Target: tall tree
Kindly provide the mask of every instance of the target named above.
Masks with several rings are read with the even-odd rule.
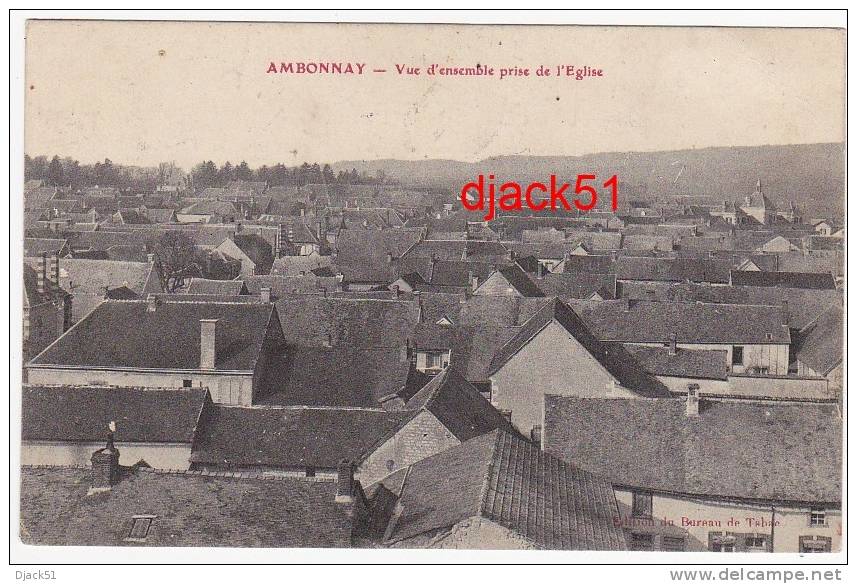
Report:
[[[53,186],[63,186],[65,183],[64,169],[59,157],[55,155],[51,160],[47,168],[45,179],[47,183]]]

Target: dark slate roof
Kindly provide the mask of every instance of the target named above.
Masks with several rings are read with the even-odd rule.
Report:
[[[835,289],[835,280],[830,273],[773,272],[759,271],[748,271],[732,270],[731,275],[732,285],[751,286],[780,287],[814,289]]]
[[[667,343],[675,333],[678,343],[723,344],[786,344],[791,341],[783,307],[682,302],[654,302],[618,300],[593,302],[573,301],[572,306],[596,337],[601,340],[629,343]]]
[[[700,401],[698,418],[687,417],[684,399],[652,400],[581,398],[546,395],[543,443],[546,451],[607,478],[617,485],[715,497],[814,502],[839,502],[842,496],[840,483],[842,424],[836,405],[788,404]]]
[[[250,259],[256,265],[266,272],[269,271],[274,260],[271,244],[259,235],[253,234],[236,234],[232,238],[234,242]]]
[[[677,349],[676,354],[671,354],[668,347],[654,347],[634,345],[626,345],[625,349],[631,354],[645,371],[654,375],[706,379],[726,380],[728,372],[727,359],[727,352],[723,350],[705,350]]]
[[[407,401],[407,408],[412,409],[423,408],[431,413],[461,442],[500,428],[512,433],[516,433],[508,420],[468,382],[452,368],[447,368],[432,379],[423,388]]]
[[[421,257],[423,258],[450,261],[461,261],[468,259],[465,254],[467,242],[463,240],[426,240],[418,242],[409,249],[404,255],[407,257]]]
[[[574,299],[587,299],[596,293],[604,299],[612,299],[616,297],[616,276],[611,274],[603,274],[580,272],[567,272],[563,273],[548,273],[541,278],[533,279],[534,283],[548,296],[557,296],[563,300]]]
[[[347,229],[340,232],[336,240],[337,262],[346,263],[376,263],[385,261],[388,253],[394,258],[399,258],[410,248],[422,238],[423,229],[367,230],[361,230]]]
[[[815,372],[821,375],[826,375],[843,361],[843,339],[844,313],[841,305],[837,304],[828,308],[814,321],[801,330],[798,336],[797,347],[797,360],[812,368]]]
[[[520,328],[518,332],[502,347],[496,352],[491,362],[489,374],[495,373],[511,358],[553,321],[557,322],[571,335],[625,388],[648,397],[668,396],[669,392],[663,384],[642,369],[621,344],[603,343],[596,339],[581,318],[567,305],[554,297]],[[559,354],[554,358],[562,358]]]
[[[22,398],[22,440],[85,442],[105,440],[110,422],[116,422],[115,439],[120,442],[192,443],[200,416],[207,401],[207,389],[157,390],[135,388],[60,386],[24,386]]]
[[[608,255],[569,255],[563,261],[563,271],[568,272],[580,271],[582,272],[606,274],[611,272],[611,267],[615,261],[614,258]]]
[[[249,293],[243,281],[239,280],[215,280],[200,278],[192,278],[184,291],[187,294],[196,294],[217,295],[234,296]]]
[[[343,459],[358,460],[409,419],[413,413],[403,412],[387,412],[380,409],[289,407],[242,407],[217,405],[213,407],[199,431],[191,458],[191,462],[234,468],[250,467],[279,468],[311,467],[333,469]]]
[[[21,538],[26,544],[52,545],[149,546],[296,547],[347,547],[351,545],[352,522],[348,517],[350,506],[335,503],[336,482],[285,477],[236,477],[198,472],[172,472],[141,468],[123,471],[121,481],[108,492],[86,495],[91,482],[89,469],[23,467],[21,475]],[[155,515],[144,543],[126,541],[135,515]]]
[[[542,452],[535,446],[502,430],[496,430],[416,463],[407,469],[403,483],[397,493],[401,512],[395,516],[385,535],[385,543],[409,545],[407,540],[421,536],[430,536],[469,518],[482,517],[505,527],[542,549],[626,550],[623,531],[613,523],[618,511],[612,488],[609,482]]]
[[[631,282],[622,284],[622,297],[631,300],[649,300],[711,303],[722,304],[743,304],[782,307],[787,307],[788,323],[791,328],[802,328],[817,317],[826,308],[839,301],[842,296],[841,290],[826,290],[746,286],[713,286],[689,283],[653,283]]]
[[[50,254],[59,252],[68,245],[68,241],[64,239],[38,238],[25,238],[24,243],[24,255],[28,257],[37,257],[44,253]]]
[[[469,278],[471,274],[478,279],[479,282],[483,282],[492,272],[491,264],[480,262],[439,260],[430,263],[430,273],[427,277],[430,284],[441,286],[470,287],[470,282]]]
[[[218,319],[216,331],[217,345],[216,370],[253,370],[260,355],[265,335],[272,318],[276,320],[273,305],[219,302],[185,302],[159,301],[154,311],[149,311],[147,300],[137,301],[106,301],[102,303],[32,361],[30,365],[106,368],[180,369],[187,370],[200,369],[200,319]]]
[[[329,340],[335,346],[370,347],[398,347],[403,345],[419,318],[419,306],[417,302],[401,300],[388,300],[314,296],[306,295],[279,300],[276,304],[286,341],[296,345],[311,346],[320,346]]]
[[[410,362],[402,357],[400,348],[359,348],[348,346],[335,346],[330,348],[289,345],[283,352],[271,355],[265,375],[261,382],[261,401],[268,404],[341,407],[379,407],[381,398],[397,393],[406,385]]]
[[[730,265],[727,261],[686,258],[669,259],[662,258],[619,257],[611,267],[611,271],[620,280],[680,281],[704,282],[722,284],[728,284],[730,275]]]

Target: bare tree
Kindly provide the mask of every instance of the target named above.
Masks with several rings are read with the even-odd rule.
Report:
[[[169,230],[163,233],[148,244],[155,257],[155,265],[160,281],[161,287],[164,292],[173,293],[184,286],[185,279],[201,276],[203,271],[201,266],[200,253],[191,237],[180,231]]]

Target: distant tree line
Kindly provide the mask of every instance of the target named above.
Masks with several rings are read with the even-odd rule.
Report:
[[[254,169],[244,161],[236,165],[228,161],[220,166],[209,160],[195,165],[190,172],[191,183],[196,191],[211,187],[222,187],[235,180],[265,182],[271,186],[302,186],[308,184],[380,184],[387,180],[382,170],[373,176],[362,175],[355,169],[334,173],[329,164],[306,163],[292,168],[281,163],[271,166],[264,165]],[[25,180],[40,179],[50,186],[67,187],[76,190],[94,186],[111,187],[138,192],[153,192],[163,177],[164,169],[116,165],[109,159],[91,164],[83,164],[70,157],[25,156]]]
[[[289,167],[281,163],[271,166],[263,165],[253,170],[245,161],[233,166],[229,161],[219,167],[212,161],[205,161],[194,166],[191,172],[192,183],[196,190],[212,187],[222,187],[235,180],[265,182],[270,186],[302,186],[308,184],[377,184],[385,182],[385,175],[381,173],[371,177],[361,174],[355,169],[334,173],[329,164],[305,163],[299,166]]]
[[[92,186],[115,187],[121,190],[131,190],[139,192],[151,192],[158,184],[158,169],[116,165],[109,159],[91,164],[83,164],[70,157],[61,158],[55,155],[50,159],[46,156],[31,157],[25,154],[25,180],[41,179],[49,186],[66,187],[76,190]]]

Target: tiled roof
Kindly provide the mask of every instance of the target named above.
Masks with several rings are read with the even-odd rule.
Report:
[[[238,478],[204,472],[169,472],[140,468],[124,471],[120,481],[108,492],[86,495],[91,482],[89,469],[23,467],[21,475],[21,540],[30,545],[168,546],[274,547],[347,547],[352,545],[352,521],[348,516],[351,506],[335,503],[336,482],[281,477]],[[134,515],[150,515],[154,517],[144,541],[128,541]]]
[[[471,274],[478,279],[479,282],[483,282],[493,271],[491,265],[487,263],[463,261],[438,260],[434,262],[429,262],[430,268],[430,274],[424,275],[432,285],[462,287],[470,287],[469,277]]]
[[[631,354],[645,371],[654,375],[706,379],[726,380],[728,372],[727,359],[727,352],[723,350],[705,350],[677,349],[675,354],[670,354],[669,348],[632,345],[626,345],[625,349]]]
[[[233,468],[259,467],[264,468],[293,468],[297,467],[336,468],[341,459],[356,461],[413,415],[406,412],[387,412],[380,409],[289,407],[239,407],[218,405],[213,408],[200,429],[191,459],[195,463]]]
[[[275,259],[271,271],[271,275],[290,276],[299,277],[303,271],[306,276],[314,270],[323,267],[329,267],[333,265],[333,259],[331,256],[309,255],[311,256],[285,256]]]
[[[24,243],[24,255],[28,257],[38,257],[45,253],[49,254],[54,253],[58,253],[68,245],[68,241],[64,239],[36,238],[25,238]]]
[[[423,229],[367,230],[361,230],[347,229],[340,232],[336,240],[337,255],[336,262],[341,263],[376,263],[385,262],[387,253],[391,254],[393,258],[399,258],[412,246],[419,241],[423,233]]]
[[[343,298],[304,295],[280,300],[276,303],[287,342],[305,346],[320,346],[329,340],[335,346],[370,347],[401,347],[419,319],[419,304],[411,301]]]
[[[543,297],[544,293],[516,263],[499,269],[498,272],[518,293],[525,297]]]
[[[761,271],[740,271],[732,270],[731,275],[731,281],[733,285],[774,287],[782,287],[812,289],[835,289],[835,280],[830,273],[771,272]]]
[[[542,452],[535,446],[502,430],[496,430],[416,463],[406,470],[403,483],[397,493],[401,512],[394,516],[385,536],[385,543],[407,545],[409,539],[451,528],[463,520],[480,517],[499,524],[542,549],[593,550],[624,550],[626,545],[622,530],[613,523],[618,511],[612,488],[609,482]]]
[[[842,497],[840,484],[842,421],[835,405],[700,401],[698,418],[687,417],[684,399],[663,399],[655,400],[580,398],[546,395],[543,443],[546,451],[603,476],[618,485],[689,494],[784,501],[837,502]]]
[[[106,288],[114,288],[125,286],[139,294],[161,291],[151,263],[104,260],[63,258],[59,261],[60,273],[60,286],[72,293],[86,292],[103,295]],[[41,260],[27,259],[31,266],[36,267]]]
[[[631,300],[648,300],[726,304],[742,304],[778,307],[787,306],[788,323],[791,328],[801,328],[813,320],[826,308],[839,300],[843,296],[840,290],[826,290],[791,288],[744,286],[710,286],[702,284],[682,283],[653,283],[631,282],[622,284],[622,297]]]
[[[22,397],[22,440],[74,442],[104,441],[109,424],[113,420],[116,424],[115,440],[121,442],[192,443],[202,410],[207,400],[207,389],[157,390],[133,388],[78,386],[25,386]]]
[[[406,383],[411,363],[404,359],[400,348],[361,348],[345,345],[328,348],[315,346],[303,346],[289,345],[286,349],[270,356],[267,372],[260,384],[261,401],[268,404],[343,407],[379,407],[381,398],[399,392]]]
[[[611,267],[610,272],[615,274],[618,280],[686,281],[724,284],[729,283],[729,276],[730,266],[728,262],[717,260],[708,260],[684,258],[675,259],[659,258],[619,257]]]
[[[407,401],[408,409],[424,408],[430,412],[461,442],[500,428],[512,433],[516,433],[508,420],[501,413],[455,370],[448,367],[429,381],[423,388]]]
[[[580,317],[562,301],[553,297],[538,313],[528,320],[510,340],[495,354],[488,374],[496,373],[501,367],[545,328],[551,321],[556,321],[571,335],[625,388],[645,396],[653,397],[669,395],[667,388],[655,378],[644,371],[622,345],[618,344],[603,343],[596,339]]]
[[[197,294],[218,295],[233,296],[248,293],[247,289],[243,281],[239,280],[215,280],[200,278],[192,278],[184,292],[187,294]]]
[[[844,313],[841,305],[837,303],[826,310],[814,321],[799,332],[797,343],[797,360],[806,365],[820,375],[826,375],[843,360],[843,339]]]
[[[682,302],[654,302],[618,300],[593,302],[571,301],[572,306],[595,336],[602,341],[614,341],[628,343],[667,343],[675,333],[678,343],[720,344],[786,344],[791,341],[783,307]]]
[[[533,279],[534,283],[548,296],[556,296],[563,300],[574,299],[587,299],[596,293],[607,301],[616,297],[616,276],[611,274],[592,274],[584,272],[567,272],[565,273],[548,273],[541,278]]]
[[[148,310],[148,301],[105,301],[31,362],[31,365],[118,368],[171,369],[195,370],[200,368],[200,319],[218,319],[216,331],[217,345],[216,370],[253,370],[260,355],[263,340],[274,310],[272,305],[217,302],[183,302],[159,301],[154,311]]]

